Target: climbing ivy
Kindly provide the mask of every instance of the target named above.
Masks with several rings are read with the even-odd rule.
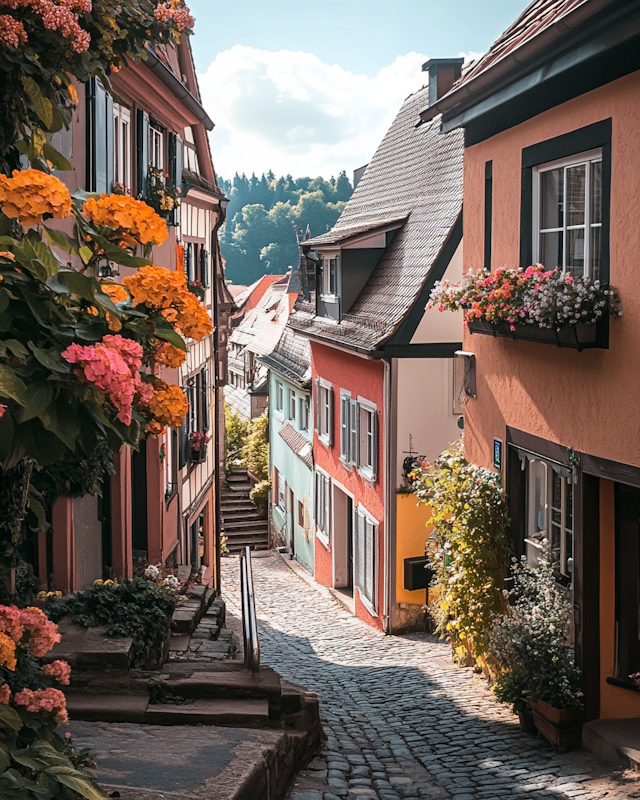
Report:
[[[411,474],[418,499],[431,507],[432,515],[426,526],[433,527],[433,538],[428,542],[441,586],[441,603],[442,617],[438,624],[438,632],[450,637],[455,659],[464,663],[483,663],[482,655],[486,653],[493,618],[503,610],[504,600],[502,593],[503,580],[507,573],[509,550],[507,534],[508,513],[498,474],[469,463],[465,458],[463,443],[462,439],[430,464],[425,462]]]

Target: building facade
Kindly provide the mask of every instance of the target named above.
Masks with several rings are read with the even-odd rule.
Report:
[[[640,669],[639,613],[640,561],[640,464],[634,359],[640,350],[637,267],[638,231],[637,175],[640,164],[640,138],[636,124],[640,111],[640,13],[634,3],[534,3],[434,109],[423,109],[422,120],[442,113],[443,131],[465,127],[464,222],[464,271],[542,263],[547,268],[610,282],[619,292],[625,316],[595,322],[591,348],[558,347],[558,338],[546,343],[465,333],[464,348],[475,353],[477,394],[465,407],[466,456],[478,465],[501,471],[509,503],[514,550],[534,564],[544,551],[572,602],[575,655],[583,671],[587,719],[640,716],[640,696],[629,676]],[[496,446],[503,449],[502,462],[493,460]]]

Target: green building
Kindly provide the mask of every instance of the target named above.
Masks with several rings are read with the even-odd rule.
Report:
[[[313,458],[313,417],[311,383],[311,362],[309,341],[286,327],[277,346],[269,355],[261,356],[259,360],[269,368],[269,426],[272,487],[270,520],[272,541],[277,545],[288,547],[296,560],[313,574],[314,567]]]

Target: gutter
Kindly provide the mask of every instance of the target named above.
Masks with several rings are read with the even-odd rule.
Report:
[[[589,0],[536,36],[501,59],[493,63],[468,82],[452,90],[432,106],[420,113],[420,124],[429,121],[439,114],[445,114],[457,106],[464,107],[475,103],[477,95],[488,89],[493,92],[497,82],[504,78],[509,78],[514,70],[520,70],[524,62],[532,60],[539,55],[548,60],[548,50],[569,33],[604,9],[611,6],[611,0]],[[624,13],[630,11],[628,7],[620,10]]]
[[[148,57],[145,63],[149,68],[155,72],[158,76],[170,89],[178,98],[182,100],[187,107],[196,117],[201,124],[209,131],[213,130],[214,124],[200,103],[192,93],[188,90],[177,76],[157,57],[153,51],[149,49],[147,52]]]
[[[391,471],[392,457],[390,444],[392,440],[391,433],[391,361],[384,360],[383,394],[384,402],[384,418],[383,445],[385,457],[384,466],[383,492],[384,502],[384,513],[383,518],[384,534],[383,595],[383,633],[389,634],[391,625],[390,612],[392,556],[391,550],[391,523],[392,515],[391,498],[392,476]]]

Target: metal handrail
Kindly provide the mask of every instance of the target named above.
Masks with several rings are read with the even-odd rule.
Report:
[[[244,666],[255,672],[260,671],[260,648],[257,624],[251,562],[251,552],[250,547],[246,546],[240,560],[241,580],[241,594],[243,633],[244,656]]]

